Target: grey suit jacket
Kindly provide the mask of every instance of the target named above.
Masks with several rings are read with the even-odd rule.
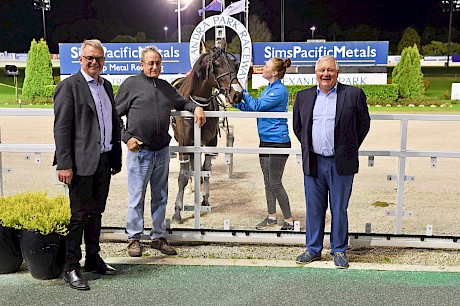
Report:
[[[334,146],[337,172],[341,175],[351,175],[357,173],[359,168],[358,150],[370,128],[370,120],[365,93],[359,88],[338,83],[337,88],[337,98],[336,113],[334,135]],[[312,151],[312,127],[313,109],[316,101],[317,91],[317,86],[298,92],[295,102],[293,112],[293,126],[294,132],[301,144],[304,175],[309,175],[316,176],[317,157]]]
[[[95,103],[88,85],[82,73],[79,72],[58,83],[54,95],[54,112],[55,116],[54,125],[54,134],[56,149],[54,163],[58,170],[73,168],[74,173],[80,176],[89,176],[94,174],[99,163],[101,142],[100,135],[100,128]],[[114,105],[114,98],[112,86],[109,81],[104,79],[104,87],[111,101],[112,107],[112,149],[109,154],[110,165],[113,170],[121,170],[121,148],[119,118]]]

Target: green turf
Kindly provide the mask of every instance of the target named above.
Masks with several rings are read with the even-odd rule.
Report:
[[[278,268],[270,267],[205,266],[115,265],[119,272],[117,276],[102,276],[91,273],[84,273],[84,277],[89,280],[91,291],[81,292],[71,289],[60,279],[45,281],[35,280],[26,271],[7,275],[0,275],[2,305],[184,305],[278,305],[439,305],[458,305],[458,291],[460,280],[458,273],[436,272],[416,272],[322,269],[303,267]]]

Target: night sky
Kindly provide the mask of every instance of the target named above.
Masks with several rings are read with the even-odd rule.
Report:
[[[441,0],[366,0],[362,1],[340,0],[285,0],[285,41],[290,41],[290,37],[304,36],[305,40],[310,37],[310,26],[316,25],[315,38],[323,38],[330,39],[328,31],[332,23],[336,23],[342,30],[351,29],[361,24],[377,28],[380,32],[378,39],[397,43],[404,28],[412,26],[419,30],[419,35],[427,25],[442,30],[442,36],[449,24],[449,14],[442,12]],[[160,42],[165,38],[164,26],[168,26],[168,36],[177,30],[177,13],[174,12],[175,6],[166,0],[116,0],[112,1],[102,0],[51,0],[52,11],[45,13],[48,43],[52,51],[57,52],[57,43],[62,42],[80,42],[85,38],[102,38],[103,42],[112,38],[119,34],[135,36],[137,32],[144,32],[149,40]],[[27,52],[31,39],[43,37],[42,12],[33,9],[33,0],[0,0],[0,7],[0,51],[17,52]],[[280,41],[281,0],[250,0],[250,14],[257,14],[268,24],[273,35],[273,41]],[[194,0],[187,10],[181,13],[182,25],[197,25],[201,20],[197,13],[202,4],[202,0]],[[85,20],[97,20],[104,30],[85,27]],[[460,13],[453,13],[453,28],[460,28]],[[227,0],[226,6],[233,1]],[[205,0],[207,5],[212,0]],[[239,19],[238,14],[233,16]]]

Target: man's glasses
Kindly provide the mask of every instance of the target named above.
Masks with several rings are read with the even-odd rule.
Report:
[[[157,66],[161,66],[161,61],[157,61],[147,62],[142,61],[142,63],[148,66],[155,66],[155,65]]]
[[[84,58],[89,62],[93,62],[95,60],[99,63],[103,61],[106,58],[103,56],[96,57],[90,56],[86,56],[82,55],[83,59]]]

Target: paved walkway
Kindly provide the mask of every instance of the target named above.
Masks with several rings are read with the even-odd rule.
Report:
[[[43,281],[33,279],[27,271],[0,276],[0,305],[188,305],[365,305],[459,305],[457,290],[460,286],[460,268],[456,268],[357,264],[352,263],[349,270],[332,269],[332,264],[327,262],[317,262],[301,267],[292,262],[257,260],[207,260],[199,259],[142,257],[137,259],[131,258],[108,258],[107,262],[112,264],[120,271],[118,276],[102,276],[91,273],[83,274],[89,281],[92,290],[83,292],[70,289],[62,279]]]

